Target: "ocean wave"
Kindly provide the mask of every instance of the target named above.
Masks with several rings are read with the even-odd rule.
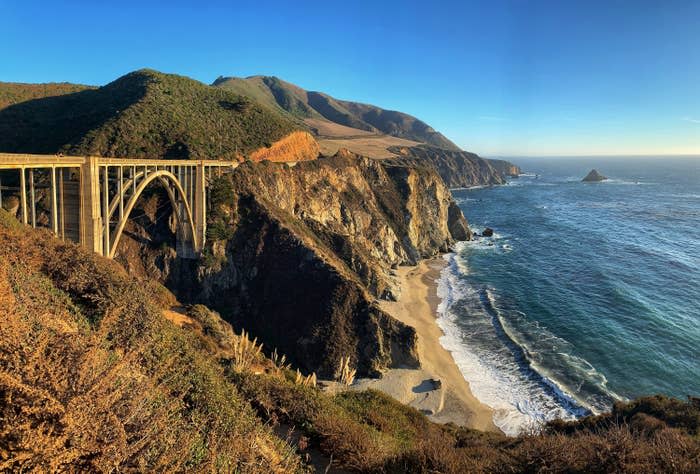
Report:
[[[542,328],[530,327],[533,333],[528,336],[517,329],[500,310],[493,288],[474,288],[465,277],[468,273],[465,260],[458,255],[467,243],[463,243],[456,253],[445,256],[448,263],[438,282],[438,295],[441,299],[438,309],[438,323],[444,334],[440,343],[450,352],[476,397],[494,410],[494,423],[507,434],[514,435],[536,428],[544,422],[554,419],[572,419],[607,408],[616,395],[606,389],[607,380],[588,362],[570,352],[566,343]],[[550,350],[543,350],[544,345],[563,348],[553,355]],[[559,375],[568,372],[574,374],[566,381],[560,380]],[[589,398],[579,396],[580,391],[593,393]],[[554,359],[555,370],[549,366],[550,359]]]

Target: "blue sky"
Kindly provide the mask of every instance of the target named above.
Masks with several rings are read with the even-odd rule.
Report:
[[[142,2],[33,1],[0,0],[0,81],[39,82],[62,81],[102,85],[130,71],[144,67],[182,74],[210,84],[218,75],[275,75],[308,89],[324,91],[336,97],[366,102],[416,115],[466,149],[488,156],[592,154],[700,154],[700,1],[464,1],[280,2],[274,1]]]

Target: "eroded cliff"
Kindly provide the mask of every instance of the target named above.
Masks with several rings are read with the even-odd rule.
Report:
[[[280,162],[291,162],[311,160],[316,159],[319,154],[319,146],[315,139],[308,132],[300,131],[296,131],[271,144],[270,146],[261,148],[255,151],[250,154],[250,160],[255,161],[261,161],[266,160]]]
[[[378,298],[394,298],[398,292],[391,268],[447,251],[452,241],[470,238],[467,223],[438,174],[434,170],[389,164],[341,151],[335,156],[289,166],[270,162],[241,164],[232,174],[217,179],[212,190],[213,208],[209,215],[208,243],[202,259],[197,262],[175,259],[170,249],[149,240],[148,235],[167,228],[168,217],[144,213],[145,223],[134,222],[133,239],[118,252],[141,252],[123,260],[139,257],[147,263],[137,270],[153,274],[154,267],[161,272],[158,276],[187,301],[205,303],[219,312],[236,326],[245,328],[271,348],[275,347],[303,369],[331,376],[338,368],[340,357],[348,356],[361,374],[375,374],[387,367],[417,367],[415,331],[385,314],[374,301]],[[149,241],[150,251],[137,241]]]
[[[436,170],[449,188],[466,187],[484,185],[494,185],[505,184],[507,176],[499,169],[493,166],[489,160],[484,159],[473,153],[462,151],[453,151],[423,145],[411,147],[393,147],[388,149],[401,157],[391,160],[395,163],[420,167],[426,167]]]
[[[466,222],[439,176],[431,170],[385,165],[377,161],[342,152],[333,157],[301,163],[294,167],[269,163],[244,165],[216,184],[223,199],[212,215],[210,239],[206,257],[198,267],[196,278],[200,286],[190,298],[208,303],[234,322],[249,329],[267,343],[288,354],[305,369],[331,375],[336,370],[340,357],[349,355],[361,373],[376,373],[386,367],[417,366],[414,331],[381,311],[374,302],[376,297],[393,298],[397,291],[391,267],[416,263],[418,259],[446,251],[454,240],[470,238]]]

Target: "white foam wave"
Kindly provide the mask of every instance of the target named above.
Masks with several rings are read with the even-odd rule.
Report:
[[[440,299],[437,322],[444,334],[439,341],[450,352],[476,397],[494,410],[494,423],[508,435],[516,435],[536,428],[545,422],[556,418],[573,419],[586,413],[582,402],[571,395],[569,390],[557,383],[545,369],[535,364],[530,369],[539,373],[541,379],[537,380],[525,374],[523,364],[514,359],[513,353],[492,333],[493,341],[480,349],[465,340],[487,340],[492,336],[488,332],[494,330],[493,322],[483,314],[468,314],[469,318],[483,318],[481,322],[465,326],[464,314],[459,315],[453,308],[466,300],[479,301],[478,292],[459,276],[468,274],[465,261],[457,256],[470,243],[462,243],[456,249],[457,253],[444,256],[448,263],[438,282],[438,295]],[[505,333],[521,350],[530,363],[533,352],[523,341],[519,341],[513,330],[499,320]],[[483,295],[495,306],[493,295],[487,291]],[[543,388],[543,382],[549,386],[549,390]],[[587,371],[595,370],[588,364]],[[587,363],[581,359],[583,366]]]

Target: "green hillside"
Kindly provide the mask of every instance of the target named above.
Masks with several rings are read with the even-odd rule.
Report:
[[[321,118],[331,122],[361,130],[384,134],[425,143],[449,150],[460,150],[455,144],[425,123],[414,117],[401,112],[387,110],[371,105],[348,101],[339,100],[320,92],[307,91],[297,86],[274,77],[260,76],[253,76],[248,78],[220,77],[212,84],[255,99],[271,107],[283,110],[298,119]]]
[[[160,158],[231,158],[268,145],[301,126],[288,117],[258,103],[255,99],[224,89],[206,85],[185,77],[148,70],[139,70],[126,75],[103,87],[22,102],[0,109],[0,152],[62,153],[76,155],[92,154],[97,155]]]

